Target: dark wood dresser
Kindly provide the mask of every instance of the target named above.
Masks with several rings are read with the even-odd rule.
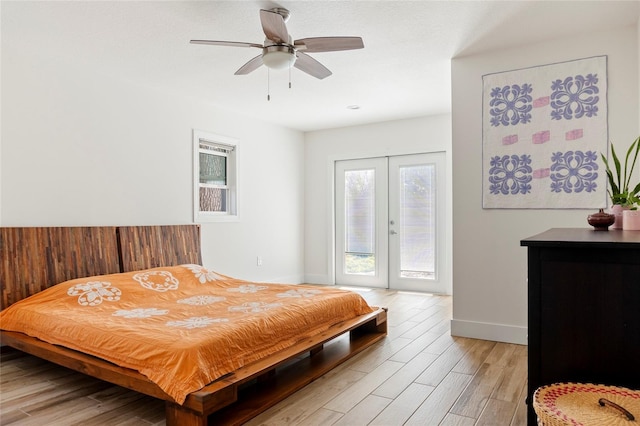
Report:
[[[640,231],[595,231],[590,228],[559,228],[549,230],[521,241],[521,246],[526,246],[528,252],[528,425],[532,426],[537,423],[531,400],[534,391],[541,385],[568,381],[611,385],[640,389]]]

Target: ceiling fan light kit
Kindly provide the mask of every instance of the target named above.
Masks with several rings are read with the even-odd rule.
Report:
[[[245,75],[264,65],[269,68],[278,70],[287,69],[294,67],[318,79],[323,79],[333,74],[324,66],[306,53],[325,52],[360,49],[364,47],[361,37],[318,37],[306,38],[293,41],[289,34],[285,22],[290,18],[290,12],[283,8],[274,8],[269,10],[261,9],[260,14],[261,25],[266,38],[263,45],[253,43],[210,40],[190,40],[191,44],[201,44],[236,47],[250,47],[262,49],[262,53],[250,60],[236,71],[235,75]]]
[[[266,47],[263,49],[262,60],[263,64],[269,68],[279,70],[291,68],[294,64],[296,60],[296,55],[295,51],[292,47],[285,45],[272,45]]]

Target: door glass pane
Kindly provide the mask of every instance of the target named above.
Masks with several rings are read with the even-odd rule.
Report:
[[[436,225],[435,220],[436,214],[435,195],[435,165],[431,164],[406,166],[400,168],[400,277],[426,279],[435,279],[435,245]]]
[[[374,275],[375,269],[375,170],[353,170],[345,172],[345,245],[344,262],[346,274]]]

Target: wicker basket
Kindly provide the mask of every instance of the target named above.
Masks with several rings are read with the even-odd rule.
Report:
[[[621,387],[576,383],[557,383],[538,388],[535,392],[533,398],[533,406],[538,418],[538,425],[543,426],[578,425],[585,426],[640,426],[640,392]]]

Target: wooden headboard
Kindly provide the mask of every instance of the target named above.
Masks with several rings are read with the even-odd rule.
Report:
[[[61,282],[76,278],[188,263],[202,264],[200,248],[200,225],[172,225],[166,226],[85,227],[0,227],[0,309],[7,307],[13,303]]]

